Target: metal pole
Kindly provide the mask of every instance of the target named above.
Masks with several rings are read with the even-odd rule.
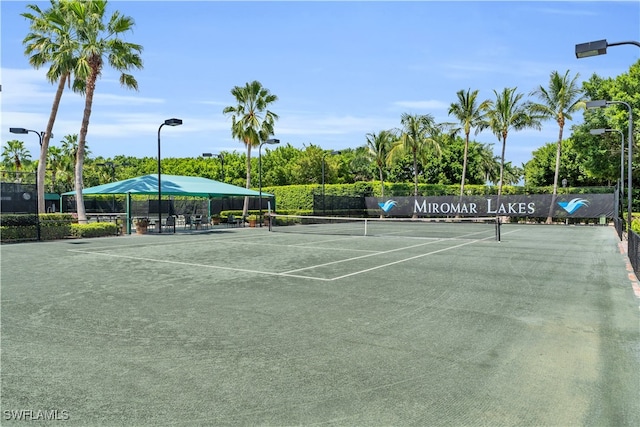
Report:
[[[633,122],[632,109],[629,104],[625,103],[625,104],[629,110],[629,118],[628,141],[628,180],[627,184],[628,198],[628,233],[631,233],[632,217],[632,158],[633,136]],[[631,239],[628,238],[628,254],[629,252]]]
[[[628,139],[628,164],[627,189],[628,193],[627,220],[627,233],[631,233],[632,217],[632,167],[633,133],[633,118],[632,107],[627,102],[621,101],[606,101],[606,105],[615,104],[620,104],[625,105],[628,110],[629,114]],[[630,249],[630,240],[628,237],[628,249]]]
[[[261,156],[261,149],[262,145],[266,142],[264,142],[259,145],[259,221],[262,222],[262,192],[261,179],[262,175]]]
[[[158,175],[157,179],[158,183],[158,223],[157,225],[159,233],[162,233],[161,210],[161,151],[161,145],[160,132],[165,123],[164,123],[159,126],[158,131],[158,136],[157,159],[157,171]]]
[[[325,213],[325,160],[326,152],[322,157],[322,194],[323,216]]]

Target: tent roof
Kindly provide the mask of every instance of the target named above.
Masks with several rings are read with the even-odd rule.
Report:
[[[161,190],[163,195],[186,196],[190,196],[214,198],[218,197],[243,196],[260,197],[260,192],[205,178],[188,176],[166,175],[161,175]],[[128,194],[153,195],[158,193],[158,176],[155,174],[150,174],[129,179],[87,188],[83,189],[83,194],[87,195],[96,194]],[[64,196],[75,195],[75,191],[63,193]],[[274,195],[262,192],[262,197],[272,197]]]

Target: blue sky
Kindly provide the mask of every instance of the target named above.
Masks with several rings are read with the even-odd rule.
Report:
[[[97,85],[87,139],[92,157],[121,155],[156,157],[158,126],[170,117],[182,118],[183,126],[162,129],[162,157],[195,157],[204,152],[245,151],[241,143],[231,138],[231,119],[222,114],[223,107],[236,104],[230,89],[256,79],[280,99],[271,107],[280,117],[275,128],[275,137],[296,147],[312,144],[328,150],[364,146],[366,133],[399,127],[401,113],[432,114],[439,123],[454,120],[446,114],[459,89],[479,89],[481,98],[494,99],[494,91],[513,86],[526,95],[540,85],[547,86],[551,71],[579,73],[581,82],[595,73],[606,78],[625,73],[639,57],[640,49],[630,45],[610,48],[607,55],[576,60],[574,44],[603,39],[614,42],[640,39],[640,1],[539,2],[499,1],[323,2],[109,1],[109,9],[133,17],[137,25],[125,40],[143,45],[144,70],[133,71],[140,87],[138,92],[119,87],[118,74],[106,67]],[[44,79],[45,70],[32,70],[23,52],[22,40],[28,31],[27,21],[19,15],[26,10],[27,1],[1,1],[1,141],[21,139],[37,159],[38,136],[9,134],[9,127],[21,127],[44,131],[56,88]],[[510,132],[505,157],[517,165],[530,160],[532,151],[557,138],[557,124],[547,121],[542,131]],[[84,99],[68,90],[64,93],[51,143],[57,146],[66,134],[79,134]],[[496,155],[501,150],[496,136],[485,131],[474,138],[481,143],[493,143]],[[569,125],[582,120],[580,112]],[[46,7],[49,2],[30,2]]]

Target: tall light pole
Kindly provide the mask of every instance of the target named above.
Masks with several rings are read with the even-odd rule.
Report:
[[[576,58],[582,58],[594,56],[602,55],[607,53],[607,47],[613,46],[626,45],[624,44],[634,45],[640,47],[640,42],[634,41],[625,41],[612,43],[608,43],[606,39],[601,40],[578,44],[575,45],[575,52]]]
[[[586,109],[595,108],[604,108],[612,104],[621,104],[626,106],[629,114],[628,137],[628,165],[627,178],[628,204],[627,208],[628,212],[627,225],[627,233],[631,232],[632,214],[632,170],[633,122],[633,117],[632,108],[628,103],[621,101],[615,101],[598,100],[594,101],[586,101]]]
[[[624,135],[622,131],[615,129],[610,129],[601,128],[597,129],[591,129],[590,132],[593,135],[602,135],[609,132],[616,132],[620,134],[621,138],[621,156],[620,154],[621,167],[619,183],[620,201],[624,196],[624,150],[625,152],[624,145]]]
[[[174,118],[165,120],[159,127],[158,130],[158,154],[157,158],[158,180],[158,232],[161,233],[162,231],[162,225],[161,192],[161,144],[160,131],[164,125],[171,126],[177,126],[182,125],[183,121],[180,119]]]
[[[272,145],[279,144],[281,140],[277,139],[267,139],[259,145],[259,218],[260,224],[262,225],[262,175],[261,154],[261,148],[263,144]]]
[[[627,233],[631,233],[632,213],[632,165],[633,123],[632,110],[630,105],[621,101],[609,101],[599,100],[597,101],[590,101],[586,103],[588,108],[603,108],[610,104],[616,103],[626,105],[629,111],[628,148],[628,181],[627,185],[628,197],[628,210]],[[576,44],[575,49],[576,58],[582,58],[606,54],[608,46],[615,46],[628,44],[640,47],[640,42],[636,41],[627,41],[608,43],[606,39],[586,43]],[[631,240],[628,238],[628,254],[631,254]]]
[[[203,153],[202,152],[202,156],[208,158],[216,156],[221,162],[221,182],[224,182],[224,156],[223,154]]]
[[[332,150],[334,151],[323,153],[322,158],[322,195],[323,211],[323,215],[325,212],[325,157],[328,155],[336,155],[340,154],[340,151]]]
[[[35,177],[36,191],[36,204],[35,208],[36,212],[36,228],[37,240],[40,241],[40,226],[39,217],[40,195],[40,191],[37,171]],[[33,130],[22,128],[10,128],[10,133],[19,134],[28,134],[29,132],[37,134],[39,138],[39,144],[42,151],[43,138],[45,134],[45,131],[39,132]],[[44,182],[42,182],[43,187],[42,196],[43,194],[42,206],[44,206]],[[37,167],[40,168],[40,165]]]

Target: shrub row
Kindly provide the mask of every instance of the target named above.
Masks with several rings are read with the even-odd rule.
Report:
[[[102,222],[100,223],[78,224],[71,224],[71,236],[79,238],[99,237],[112,236],[118,234],[118,227],[115,223],[109,222]]]
[[[118,234],[118,226],[114,223],[102,223],[76,224],[72,214],[49,213],[51,214],[40,214],[40,240],[51,240],[62,239],[68,237],[93,237],[112,236]],[[0,241],[5,242],[31,240],[37,239],[37,235],[36,216],[28,214],[4,214],[0,216]]]

